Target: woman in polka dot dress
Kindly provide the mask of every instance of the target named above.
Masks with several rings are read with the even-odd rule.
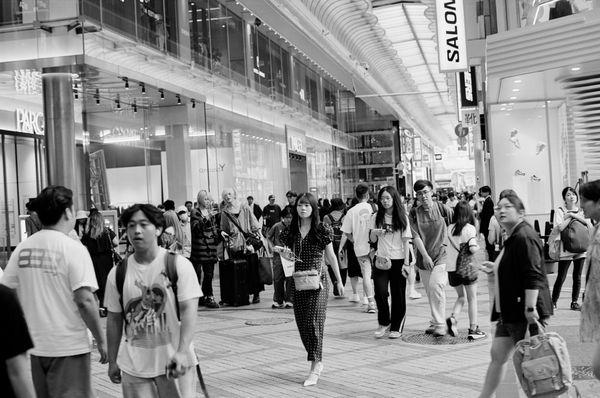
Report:
[[[330,264],[338,282],[337,288],[342,296],[344,287],[341,283],[341,278],[337,260],[332,243],[332,231],[322,224],[319,218],[317,201],[311,193],[305,193],[298,196],[292,221],[289,227],[281,233],[281,240],[288,249],[281,254],[296,257],[295,271],[321,270],[321,287],[316,290],[294,291],[294,313],[296,322],[302,342],[307,352],[311,366],[309,375],[303,386],[315,385],[323,368],[322,362],[322,351],[324,327],[328,295],[328,282],[327,273],[323,269],[323,255],[325,255],[328,264]],[[292,289],[296,290],[293,282]]]

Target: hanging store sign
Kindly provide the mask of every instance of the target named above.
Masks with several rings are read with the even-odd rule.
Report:
[[[415,137],[413,142],[414,154],[414,160],[417,161],[421,161],[423,158],[422,144],[421,137],[417,136],[418,137]]]
[[[472,109],[461,109],[462,126],[468,128],[470,133],[479,134],[476,136],[480,136],[480,118],[479,111],[476,107]]]
[[[25,133],[31,134],[44,135],[44,116],[43,112],[36,112],[31,110],[25,109],[17,108],[15,112],[16,122],[16,127],[17,131]]]
[[[14,70],[14,75],[15,89],[18,94],[37,95],[42,93],[42,79],[41,72],[36,70],[24,69]]]
[[[468,66],[463,1],[461,0],[436,0],[436,15],[438,46],[439,68],[440,72],[455,72],[467,70]]]
[[[461,107],[477,107],[478,105],[476,75],[475,67],[472,66],[468,72],[460,72],[459,75],[460,91],[461,103]]]

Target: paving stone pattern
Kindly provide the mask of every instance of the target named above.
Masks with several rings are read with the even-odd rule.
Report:
[[[420,335],[428,325],[429,311],[426,299],[409,300],[404,339],[374,339],[373,333],[377,326],[377,314],[367,314],[361,305],[330,297],[328,305],[323,357],[324,369],[318,385],[306,388],[301,385],[308,374],[309,365],[290,309],[271,309],[272,286],[267,286],[267,290],[261,294],[262,303],[243,307],[212,310],[201,308],[198,312],[197,326],[194,338],[196,350],[211,397],[449,397],[478,397],[490,359],[491,337],[474,342],[463,342],[468,326],[466,307],[458,318],[460,336],[455,340],[448,336],[442,339],[448,344],[424,344],[417,338],[415,344],[411,338]],[[550,329],[557,331],[567,339],[573,365],[579,367],[577,384],[583,397],[600,397],[600,383],[589,376],[584,367],[590,365],[594,345],[578,343],[579,312],[569,311],[571,279],[567,279],[557,313],[552,319]],[[98,397],[122,397],[121,388],[107,380],[107,366],[98,364],[98,356],[94,352],[92,370],[94,387]],[[490,333],[489,310],[489,297],[486,278],[482,277],[478,294],[480,326],[486,333]],[[498,391],[498,397],[524,397],[517,386],[512,369]],[[451,311],[456,295],[453,289],[447,288],[447,314]],[[419,283],[417,288],[424,295],[424,288]],[[554,275],[549,275],[550,283],[554,283]],[[219,295],[217,279],[214,284]]]

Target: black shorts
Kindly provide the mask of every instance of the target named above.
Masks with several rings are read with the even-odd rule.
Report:
[[[352,278],[353,277],[362,277],[361,268],[354,251],[354,247],[349,241],[346,245],[346,249],[348,266],[348,277]]]
[[[451,271],[449,272],[448,273],[449,285],[452,287],[456,287],[461,285],[465,285],[466,286],[471,285],[477,282],[477,278],[473,279],[475,280],[470,280],[462,277],[458,275],[455,271]]]
[[[506,323],[499,319],[496,326],[495,337],[511,337],[515,345],[521,340],[523,340],[528,327],[528,323],[526,321]]]

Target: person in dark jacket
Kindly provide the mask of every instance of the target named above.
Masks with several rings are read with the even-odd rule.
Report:
[[[211,197],[207,191],[201,189],[197,196],[197,208],[192,210],[191,215],[191,230],[192,244],[190,261],[191,261],[198,277],[198,281],[201,285],[203,295],[200,299],[199,304],[211,308],[219,308],[219,305],[214,298],[212,285],[215,265],[218,261],[217,252],[217,248],[219,241],[219,233],[217,229],[218,223],[217,218],[218,212],[213,209]],[[201,277],[204,272],[204,278]]]
[[[485,239],[486,249],[489,261],[493,261],[495,255],[494,246],[488,242],[489,228],[490,221],[494,213],[494,204],[491,195],[491,190],[489,186],[482,186],[479,190],[479,195],[484,199],[481,210],[479,214],[480,220],[480,231],[483,235]]]
[[[506,364],[517,342],[523,339],[529,324],[540,322],[544,325],[553,312],[552,303],[545,268],[542,243],[532,226],[524,220],[525,206],[516,194],[510,193],[501,196],[496,209],[496,217],[508,236],[504,243],[504,249],[494,263],[484,261],[483,265],[489,270],[493,269],[496,275],[495,284],[494,304],[492,314],[492,321],[498,321],[491,351],[491,362],[487,372],[483,390],[480,397],[491,397],[495,391],[503,377]]]

